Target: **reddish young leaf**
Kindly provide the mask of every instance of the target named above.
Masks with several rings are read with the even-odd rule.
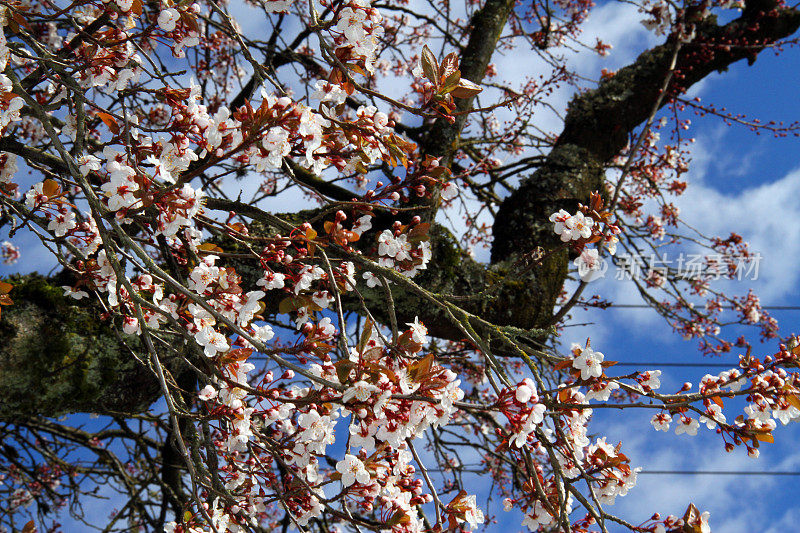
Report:
[[[459,59],[457,54],[455,52],[451,52],[444,58],[439,68],[439,74],[441,79],[445,79],[458,70]]]

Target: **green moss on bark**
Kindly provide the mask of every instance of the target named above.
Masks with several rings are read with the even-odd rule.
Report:
[[[4,308],[0,322],[0,398],[0,418],[11,419],[30,414],[57,416],[72,412],[135,412],[145,410],[158,394],[158,386],[150,371],[139,362],[125,343],[136,351],[138,347],[138,338],[126,337],[124,344],[109,326],[100,320],[98,309],[88,304],[84,305],[64,297],[60,287],[37,274],[9,279],[14,286],[10,294],[15,304]]]

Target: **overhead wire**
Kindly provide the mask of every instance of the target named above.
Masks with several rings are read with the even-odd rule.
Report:
[[[764,476],[787,477],[793,477],[800,476],[800,471],[772,471],[764,470],[760,471],[744,470],[640,470],[637,474],[654,475],[698,475],[721,476]],[[428,472],[443,473],[451,472],[457,470],[464,472],[475,473],[480,473],[485,472],[486,468],[477,468],[484,465],[464,465],[457,467],[447,469],[437,468],[427,468]]]
[[[659,362],[646,361],[642,362],[616,362],[614,366],[624,366],[628,367],[633,366],[650,366],[673,367],[686,367],[709,368],[730,368],[738,365],[738,362],[724,363],[699,363]]]
[[[713,470],[642,470],[637,473],[640,474],[663,475],[723,475],[764,476],[800,476],[800,471],[757,471]]]
[[[652,305],[644,304],[622,304],[612,303],[599,305],[583,303],[582,307],[588,307],[604,309],[611,308],[629,309],[646,308],[652,308]],[[776,305],[772,306],[760,306],[760,309],[767,310],[794,311],[800,310],[800,306],[789,306]],[[741,307],[739,307],[728,305],[718,306],[718,308],[729,310],[738,309]]]

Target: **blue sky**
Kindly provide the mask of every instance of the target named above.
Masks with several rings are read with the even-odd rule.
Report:
[[[696,138],[687,194],[676,202],[688,222],[719,236],[735,230],[752,242],[752,249],[764,255],[760,279],[731,286],[733,293],[744,294],[751,286],[762,298],[762,305],[794,305],[800,295],[800,273],[795,258],[800,256],[800,162],[800,143],[797,138],[774,139],[768,132],[758,136],[741,126],[726,127],[720,119],[695,117],[689,134]],[[610,509],[636,524],[648,518],[653,511],[681,515],[690,501],[712,514],[712,524],[717,532],[790,531],[800,517],[796,495],[797,477],[657,475],[641,474],[639,485]],[[800,426],[793,424],[775,431],[775,444],[763,444],[759,460],[749,459],[742,448],[725,454],[720,437],[702,427],[697,438],[654,431],[649,423],[650,413],[596,412],[591,429],[614,443],[620,440],[633,465],[649,470],[800,471],[800,454],[795,443],[800,439]],[[771,51],[763,52],[753,67],[741,61],[724,73],[711,76],[691,92],[707,102],[766,121],[771,119],[791,122],[800,118],[796,97],[800,79],[800,51],[791,47],[776,58]],[[696,341],[683,341],[652,311],[637,309],[613,309],[578,313],[575,321],[592,323],[586,327],[566,329],[562,337],[565,342],[581,342],[591,335],[594,347],[604,352],[607,359],[631,362],[736,362],[735,353],[721,359],[705,360],[696,350]],[[610,58],[582,55],[571,60],[582,72],[596,77],[602,67],[614,69],[630,62],[644,45],[658,41],[639,26],[635,8],[620,3],[598,6],[587,25],[587,36],[595,32],[614,45]],[[0,266],[0,274],[36,270],[45,272],[53,266],[48,253],[26,236],[14,241],[23,247],[23,258],[15,267]],[[637,295],[627,283],[608,281],[591,286],[587,294],[597,293],[621,303],[639,303]],[[663,368],[662,391],[673,392],[686,380],[696,384],[706,371],[698,368]],[[499,57],[495,60],[502,75],[511,79],[531,74],[538,66],[521,64],[512,57]],[[796,331],[800,312],[780,311],[772,313],[780,322],[782,336]],[[776,351],[775,342],[753,343],[761,356]],[[489,530],[508,531],[520,528],[505,521]],[[542,116],[542,126],[557,129],[553,117]],[[570,94],[553,95],[561,110]],[[748,335],[755,340],[758,332],[752,329]]]

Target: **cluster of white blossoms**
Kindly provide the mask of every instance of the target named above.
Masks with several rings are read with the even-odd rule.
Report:
[[[378,263],[382,266],[394,269],[409,277],[414,277],[422,270],[427,269],[427,265],[432,257],[431,246],[429,240],[421,240],[415,246],[409,239],[409,233],[397,233],[390,230],[384,230],[378,237]],[[366,278],[370,286],[374,286],[377,282],[373,275]]]
[[[180,230],[185,229],[184,235],[192,245],[196,246],[199,239],[199,231],[194,228],[194,218],[203,211],[202,202],[205,195],[201,188],[196,189],[186,183],[179,189],[173,189],[168,193],[164,194],[159,205],[158,225],[156,229],[156,235],[160,234],[174,241]]]
[[[611,445],[604,436],[591,441],[588,427],[593,411],[589,404],[590,399],[607,401],[614,391],[621,388],[618,378],[606,378],[603,372],[604,354],[590,347],[588,340],[584,346],[572,344],[572,357],[562,361],[559,367],[568,371],[576,380],[558,386],[557,390],[546,393],[546,398],[539,398],[534,380],[528,377],[501,392],[496,404],[508,421],[505,430],[509,452],[515,456],[524,450],[554,464],[564,478],[579,478],[587,472],[591,472],[591,486],[595,498],[601,505],[613,505],[618,496],[625,496],[636,484],[640,467],[631,467],[628,458],[620,452],[621,444]],[[524,515],[522,525],[535,532],[558,526],[562,505],[566,505],[567,513],[572,507],[572,500],[553,475],[545,475],[540,478],[544,493],[549,496],[544,500],[535,495],[523,494],[504,500],[504,510],[519,509]],[[632,376],[640,383],[644,382],[649,385],[641,387],[643,393],[658,387],[658,376],[654,373],[650,375]]]
[[[318,101],[323,104],[327,104],[333,107],[337,106],[345,102],[348,94],[338,84],[334,84],[324,80],[318,80],[314,85],[315,90],[310,95],[310,99]]]
[[[389,119],[387,114],[379,110],[374,106],[360,106],[356,111],[357,119],[356,124],[364,128],[363,132],[369,132],[369,135],[363,138],[360,154],[366,157],[369,164],[372,164],[381,159],[386,155],[390,153],[386,142],[382,142],[387,136],[392,134],[393,130],[388,125]]]
[[[141,65],[142,59],[131,37],[131,33],[121,26],[115,26],[111,31],[114,35],[113,39],[116,44],[112,46],[92,47],[92,43],[85,41],[79,45],[78,54],[93,58],[88,68],[78,70],[75,74],[79,84],[85,88],[106,88],[112,91],[121,91],[137,81],[141,75],[142,71]],[[70,33],[65,36],[66,42],[71,42],[76,34]]]
[[[579,210],[574,216],[562,209],[550,216],[550,221],[554,223],[554,231],[564,243],[589,239],[596,233],[601,231],[593,218],[585,215]],[[574,261],[580,277],[585,282],[592,281],[602,274],[606,266],[602,260],[598,249],[583,246],[580,254]],[[602,244],[611,256],[616,253],[620,230],[616,225],[606,224],[607,228],[600,238]]]
[[[596,495],[600,504],[605,505],[614,505],[617,496],[624,496],[637,484],[637,475],[643,469],[640,467],[623,469],[615,468],[602,468],[597,476]],[[618,449],[606,442],[606,436],[596,440],[587,450],[588,464],[601,467],[615,460],[618,456]]]
[[[317,151],[325,152],[325,150],[322,145],[324,129],[330,127],[331,123],[321,114],[314,111],[311,108],[298,105],[298,109],[302,109],[300,116],[300,125],[297,132],[302,139],[305,146],[305,160],[302,164],[318,175],[325,168],[330,165],[330,161],[325,157],[318,157]]]
[[[27,208],[44,212],[51,235],[75,245],[90,266],[79,284],[64,291],[77,300],[96,290],[106,299],[110,314],[128,336],[171,322],[215,371],[198,395],[221,467],[216,472],[228,492],[224,501],[208,498],[205,509],[217,531],[244,532],[241,519],[256,521],[277,498],[300,528],[320,516],[331,501],[325,487],[333,483],[348,506],[402,519],[398,531],[422,531],[427,528],[419,509],[434,500],[417,474],[415,443],[430,431],[459,420],[464,393],[457,375],[423,352],[429,332],[417,318],[390,343],[371,323],[353,348],[328,316],[318,317],[335,303],[337,293],[355,288],[355,264],[339,259],[324,265],[311,248],[327,246],[306,223],[285,237],[269,237],[266,251],[256,252],[264,270],[253,291],[243,290],[238,273],[206,247],[200,247],[200,233],[194,221],[203,210],[204,191],[189,186],[194,161],[213,167],[223,158],[259,173],[285,168],[292,156],[317,175],[332,166],[343,172],[407,157],[397,155],[392,118],[374,106],[364,106],[333,119],[352,87],[347,82],[316,81],[311,98],[321,104],[317,109],[267,92],[235,110],[202,101],[200,86],[192,80],[189,89],[157,88],[161,109],[159,127],[137,131],[138,118],[123,116],[126,148],[121,149],[119,116],[89,114],[91,120],[80,126],[75,113],[65,116],[60,134],[75,143],[79,130],[90,124],[92,135],[114,134],[103,150],[75,156],[79,175],[99,185],[107,209],[125,222],[128,210],[144,208],[157,212],[157,225],[142,228],[151,236],[166,237],[168,248],[187,253],[188,289],[165,295],[165,286],[146,273],[128,277],[133,263],[115,249],[103,250],[96,220],[58,197],[68,196],[46,182],[36,184],[24,197]],[[530,454],[560,473],[538,478],[548,497],[525,495],[505,507],[519,507],[530,531],[559,527],[559,514],[572,509],[572,497],[563,488],[563,481],[591,473],[589,484],[600,504],[612,504],[635,484],[639,469],[629,467],[620,447],[589,437],[590,401],[608,401],[622,381],[603,376],[604,354],[587,346],[573,345],[573,358],[564,362],[575,380],[548,391],[528,377],[498,393],[497,408],[507,418],[502,451],[515,457]],[[333,36],[336,53],[357,73],[372,72],[383,28],[381,14],[366,0],[347,0],[335,10],[335,20],[323,26]],[[619,231],[595,211],[584,209],[573,215],[563,209],[549,217],[560,240],[581,253],[575,262],[582,277],[600,269],[600,250],[615,252]],[[104,48],[78,78],[83,86],[120,91],[139,80],[141,60],[126,29],[110,29],[118,45]],[[377,234],[378,264],[411,277],[427,267],[432,252],[425,228],[418,221],[406,226],[399,223]],[[199,40],[194,18],[198,5],[164,0],[148,23],[161,42],[171,42],[176,55]],[[762,432],[800,417],[800,410],[790,397],[767,398],[756,392],[749,397],[742,424]],[[291,348],[263,349],[274,336],[271,326],[258,323],[268,291],[277,291],[295,315],[299,338]],[[682,412],[656,414],[652,425],[665,432],[675,420],[677,434],[695,435],[702,424],[712,430],[728,423],[720,405],[709,400],[697,420]],[[474,495],[464,494],[442,509],[465,530],[485,522]],[[19,120],[23,99],[13,96],[11,79],[0,73],[0,132]],[[338,214],[330,238],[344,246],[372,228],[372,217],[364,214],[346,231]],[[276,358],[277,364],[295,368],[302,378],[289,369],[278,377],[246,360],[257,349],[267,358],[285,350],[296,363]],[[741,386],[740,375],[732,373],[703,379],[700,393]],[[640,372],[637,389],[624,385],[627,391],[649,395],[660,386],[660,371]],[[0,154],[0,183],[9,183],[17,169],[16,155]],[[444,202],[458,197],[458,186],[432,171]],[[778,372],[764,374],[765,387],[786,390],[793,385]],[[284,492],[274,474],[276,465],[304,490]],[[292,0],[265,0],[266,11],[287,11]],[[10,52],[0,31],[0,61],[5,67]],[[206,531],[171,522],[165,531]],[[113,0],[124,14],[133,8],[133,0]],[[373,272],[362,272],[370,288],[381,282]],[[401,199],[391,187],[379,201]],[[150,138],[152,129],[169,132],[169,138]],[[248,230],[237,223],[228,225],[231,232]],[[596,250],[585,246],[602,239]]]
[[[240,290],[231,290],[233,285],[238,284],[238,276],[231,270],[214,265],[220,257],[208,254],[191,272],[188,282],[188,287],[202,297],[208,305],[231,322],[244,327],[249,325],[260,308],[260,301],[266,294],[262,291],[250,291],[245,294]],[[229,347],[224,336],[216,332],[213,327],[216,323],[215,317],[204,308],[191,303],[194,326],[189,328],[196,331],[196,341],[203,347],[206,355],[211,358],[218,352],[225,352]]]
[[[4,132],[9,125],[13,123],[21,120],[20,111],[24,105],[24,100],[18,96],[10,96],[13,92],[13,85],[10,79],[5,74],[0,74],[0,132]]]
[[[741,439],[751,457],[758,457],[759,453],[755,440],[770,439],[771,432],[777,427],[777,420],[785,425],[794,420],[800,420],[800,390],[793,384],[793,379],[785,369],[766,370],[748,379],[741,369],[734,368],[715,375],[706,374],[700,381],[699,392],[703,397],[703,406],[705,410],[698,418],[692,418],[692,412],[685,410],[674,412],[665,411],[652,416],[651,423],[656,431],[669,431],[672,422],[676,422],[675,433],[696,436],[701,424],[724,435],[739,432],[749,435],[747,439]],[[723,411],[723,399],[726,395],[721,393],[740,392],[743,388],[748,391],[747,402],[743,410],[746,417],[737,417],[735,421],[729,422]],[[660,371],[648,371],[640,374],[637,379],[641,386],[642,392],[646,394],[660,385]],[[692,389],[691,383],[685,383],[680,391],[688,391]],[[734,448],[734,444],[726,441],[726,449],[731,452]],[[755,437],[752,447],[747,440],[754,438]]]
[[[526,445],[536,429],[543,424],[546,406],[541,403],[536,391],[536,387],[533,381],[529,378],[525,378],[522,382],[518,384],[514,394],[514,399],[523,406],[518,418],[519,429],[513,436],[513,445],[517,448],[521,448]]]
[[[223,367],[222,371],[225,379],[218,381],[221,385],[218,391],[211,383],[205,386],[198,395],[200,399],[207,402],[215,399],[230,409],[235,416],[232,419],[231,426],[226,439],[222,445],[223,449],[229,452],[243,452],[247,450],[247,445],[253,436],[251,415],[255,410],[246,404],[247,392],[236,384],[247,384],[248,374],[256,368],[253,364],[248,362],[235,362]],[[229,491],[236,487],[244,480],[240,477],[236,477],[225,485]]]
[[[339,12],[334,29],[338,32],[343,39],[342,43],[336,42],[341,47],[349,47],[353,56],[363,60],[365,68],[370,73],[374,72],[375,55],[384,31],[382,23],[383,18],[379,11],[372,7],[370,0],[350,0]]]
[[[18,96],[13,96],[13,85],[10,78],[0,73],[0,135],[4,135],[10,125],[21,120],[20,112],[24,105],[24,100]],[[0,184],[9,183],[18,169],[16,155],[0,151]],[[0,72],[3,72],[8,64],[10,53],[4,33],[4,29],[1,24],[5,22],[4,15],[0,20]]]
[[[219,470],[225,487],[240,503],[236,509],[252,517],[262,509],[263,500],[251,501],[251,494],[261,494],[272,483],[268,473],[252,468],[255,463],[243,460],[253,449],[250,445],[265,436],[288,443],[281,451],[281,462],[307,489],[285,501],[297,524],[304,526],[323,513],[325,495],[321,487],[336,478],[352,503],[371,509],[379,504],[390,516],[400,512],[405,515],[403,531],[423,531],[424,524],[417,507],[433,499],[420,491],[421,484],[413,482],[416,472],[410,442],[423,436],[428,428],[448,424],[464,394],[454,373],[439,366],[428,356],[425,364],[415,359],[416,352],[427,340],[425,327],[416,319],[403,334],[411,351],[405,358],[386,348],[376,330],[372,329],[349,353],[349,359],[335,363],[326,357],[308,366],[309,374],[319,379],[309,387],[298,384],[280,385],[281,380],[294,379],[294,372],[288,370],[276,380],[271,371],[257,380],[263,395],[255,396],[247,393],[249,375],[256,367],[245,361],[229,359],[222,367],[222,377],[200,390],[199,398],[214,412],[233,412],[222,420],[225,437],[216,440],[221,460],[227,463]],[[465,496],[459,504],[460,514],[454,518],[472,530],[485,520],[473,496]],[[331,341],[336,332],[327,318],[303,330],[312,345]],[[326,456],[339,436],[348,443],[331,476],[321,470],[319,458]],[[212,286],[204,280],[214,265],[206,265],[193,276],[196,289]],[[386,370],[377,374],[367,371],[366,362]],[[314,401],[323,394],[331,399],[323,405]],[[340,436],[342,420],[348,420],[344,435]],[[232,522],[225,522],[226,531],[235,531]],[[171,523],[165,531],[176,531],[178,526]]]
[[[295,148],[301,149],[306,155],[299,162],[313,172],[318,174],[331,165],[327,150],[323,146],[324,136],[331,123],[325,116],[309,107],[285,97],[276,97],[262,89],[261,94],[262,101],[259,110],[260,120],[272,125],[263,129],[257,142],[245,142],[246,129],[239,120],[231,118],[231,111],[222,105],[212,117],[208,112],[206,106],[199,103],[201,89],[193,82],[191,87],[192,91],[188,104],[177,103],[173,110],[173,116],[178,117],[190,130],[196,130],[201,136],[202,156],[209,154],[220,156],[231,151],[237,152],[236,159],[243,163],[250,163],[257,172],[281,168],[285,157]]]
[[[583,347],[576,343],[573,343],[571,349],[574,358],[572,362],[572,367],[580,371],[581,379],[586,380],[593,378],[599,378],[603,373],[602,363],[604,359],[604,354],[598,351],[593,350],[590,346]]]
[[[550,221],[554,223],[554,232],[559,235],[562,242],[567,242],[582,239],[587,239],[591,237],[593,228],[596,225],[594,219],[587,217],[580,211],[574,215],[570,215],[566,210],[562,209],[550,216]]]
[[[108,146],[103,149],[103,157],[106,161],[106,169],[109,181],[100,186],[107,198],[107,205],[110,211],[117,211],[130,208],[140,201],[135,194],[139,189],[139,183],[135,180],[136,172],[134,168],[128,164],[127,155]]]
[[[201,10],[198,3],[181,2],[176,4],[171,3],[162,3],[162,8],[156,20],[157,27],[172,40],[171,48],[174,56],[180,58],[185,56],[185,48],[197,46],[200,41],[199,25],[202,21],[195,15]]]

